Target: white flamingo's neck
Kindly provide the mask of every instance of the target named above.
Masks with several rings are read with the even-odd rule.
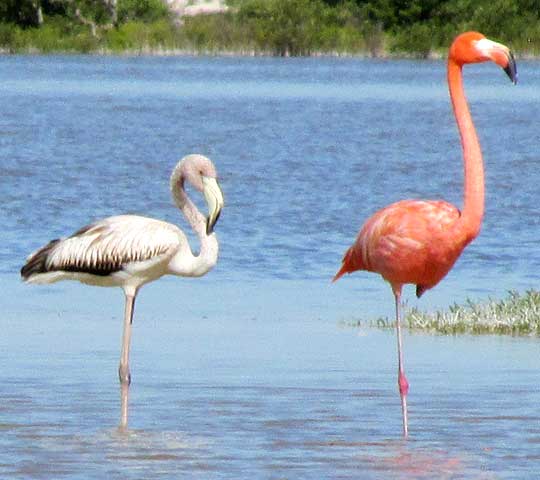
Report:
[[[187,195],[184,188],[184,178],[182,168],[176,168],[171,177],[171,192],[176,205],[182,212],[188,222],[199,238],[200,244],[200,250],[198,255],[194,255],[188,245],[178,251],[176,255],[171,261],[169,265],[170,273],[185,276],[191,276],[195,277],[203,275],[213,268],[217,261],[219,248],[217,238],[214,233],[207,235],[206,230],[206,219]]]

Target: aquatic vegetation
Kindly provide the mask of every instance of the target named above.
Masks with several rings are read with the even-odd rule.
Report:
[[[540,336],[540,291],[529,290],[522,294],[515,291],[510,291],[507,297],[501,300],[490,299],[485,302],[478,302],[468,299],[464,305],[453,304],[447,310],[430,312],[404,306],[404,327],[411,332],[423,332],[454,335],[465,334],[494,334],[524,336]],[[395,329],[395,322],[385,317],[379,317],[374,319],[366,320],[355,318],[339,321],[340,327],[359,328]]]
[[[423,312],[416,308],[409,309],[405,316],[405,324],[410,331],[425,331],[446,334],[495,334],[518,335],[540,335],[540,291],[530,290],[521,295],[515,291],[510,291],[507,297],[501,300],[490,299],[486,302],[477,303],[469,299],[464,305],[453,304],[447,311]]]

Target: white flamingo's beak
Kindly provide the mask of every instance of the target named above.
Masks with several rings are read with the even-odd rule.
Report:
[[[216,179],[211,177],[202,176],[203,190],[203,194],[206,200],[208,206],[209,212],[206,225],[206,232],[208,236],[213,233],[214,226],[219,218],[222,209],[224,205],[224,201],[223,194]]]

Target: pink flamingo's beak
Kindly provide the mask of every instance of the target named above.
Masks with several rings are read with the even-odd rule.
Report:
[[[495,42],[486,38],[475,41],[475,45],[484,60],[490,60],[499,65],[505,72],[513,83],[517,84],[517,71],[515,59],[510,49],[501,43]]]
[[[511,51],[509,49],[508,51],[508,62],[507,66],[503,68],[506,73],[511,80],[514,84],[517,84],[517,77],[518,79],[516,65],[514,57]]]

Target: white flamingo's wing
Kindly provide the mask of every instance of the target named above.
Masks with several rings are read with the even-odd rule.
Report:
[[[174,225],[154,219],[132,215],[123,215],[107,218],[84,227],[66,239],[54,240],[28,257],[27,262],[20,272],[26,281],[33,275],[56,271],[85,273],[100,276],[106,276],[123,269],[129,264],[160,258],[168,259],[176,252],[185,238],[182,232]]]

